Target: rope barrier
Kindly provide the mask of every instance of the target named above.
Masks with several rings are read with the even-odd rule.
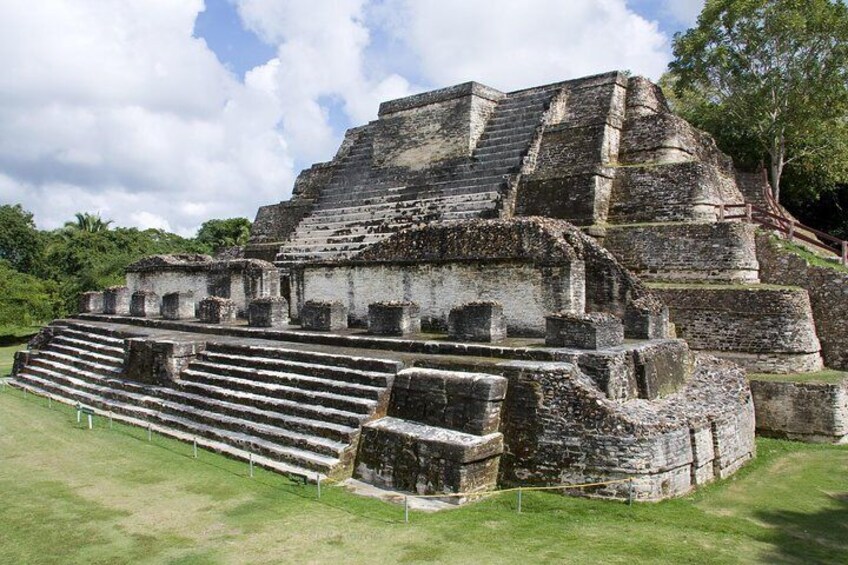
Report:
[[[433,494],[420,495],[418,494],[412,494],[406,495],[412,498],[446,498],[480,496],[490,496],[519,491],[523,492],[536,491],[565,490],[569,489],[586,488],[616,484],[620,484],[632,482],[631,478],[606,481],[587,483],[538,486],[524,486],[488,491],[479,491],[455,493]]]

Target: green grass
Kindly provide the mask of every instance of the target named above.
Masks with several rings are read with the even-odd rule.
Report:
[[[54,404],[50,410],[43,399],[8,388],[0,397],[0,561],[7,563],[408,563],[437,562],[482,563],[590,562],[595,563],[736,563],[741,562],[846,563],[848,555],[848,448],[759,439],[759,457],[731,479],[711,486],[685,498],[654,504],[635,504],[577,499],[546,493],[524,493],[523,514],[515,513],[515,494],[506,494],[457,509],[431,514],[412,512],[410,525],[403,522],[402,507],[352,495],[338,487],[326,488],[318,501],[314,485],[304,486],[262,469],[250,480],[246,464],[203,451],[198,461],[191,458],[191,446],[159,437],[147,444],[145,430],[117,425],[112,431],[101,418],[92,432],[76,427],[72,409]]]
[[[14,354],[16,351],[26,348],[25,344],[16,345],[0,347],[0,377],[8,376],[12,368],[14,358]]]
[[[810,382],[833,383],[838,383],[848,377],[848,372],[827,369],[823,371],[803,373],[781,374],[749,373],[748,378],[752,380],[760,380],[782,382]]]
[[[848,267],[840,265],[838,255],[834,254],[831,261],[819,255],[804,247],[773,236],[771,241],[785,250],[795,254],[803,258],[811,265],[833,269],[841,272],[848,273]]]

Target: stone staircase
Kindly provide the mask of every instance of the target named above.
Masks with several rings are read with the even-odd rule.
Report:
[[[303,219],[277,255],[277,264],[311,260],[346,258],[402,229],[435,221],[454,221],[498,216],[502,197],[511,176],[518,174],[557,87],[551,87],[513,93],[499,102],[470,158],[415,173],[406,171],[389,174],[373,165],[373,134],[371,128],[365,128],[346,156],[341,159],[339,170],[321,193],[310,215]]]
[[[72,323],[57,329],[57,335],[12,379],[11,384],[41,394],[48,394],[131,418],[240,449],[280,463],[277,468],[297,475],[333,477],[349,476],[362,424],[384,415],[390,388],[399,366],[397,362],[273,347],[209,343],[206,350],[181,373],[181,380],[172,387],[145,384],[123,378],[124,339],[111,330],[93,325]]]

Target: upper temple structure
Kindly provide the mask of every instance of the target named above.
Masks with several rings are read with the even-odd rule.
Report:
[[[815,238],[770,199],[769,187],[760,175],[739,172],[711,139],[671,112],[659,88],[646,79],[616,72],[507,93],[473,82],[382,103],[377,120],[348,131],[334,159],[301,172],[290,200],[260,208],[243,259],[216,259],[206,256],[156,256],[129,266],[126,285],[82,295],[79,317],[53,322],[16,361],[13,385],[70,402],[79,402],[177,437],[199,437],[206,446],[310,479],[329,477],[412,493],[451,495],[450,502],[502,486],[594,483],[585,495],[653,500],[679,495],[733,472],[755,455],[754,431],[815,441],[843,441],[848,435],[848,385],[747,380],[745,373],[796,373],[848,368],[848,270],[804,260],[774,230],[788,226],[789,240]],[[770,230],[754,221],[758,210],[778,218]]]

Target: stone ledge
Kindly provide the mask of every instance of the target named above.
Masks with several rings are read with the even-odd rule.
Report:
[[[494,433],[483,436],[475,435],[388,416],[364,425],[362,430],[378,430],[400,436],[406,439],[425,444],[431,457],[449,460],[461,463],[470,463],[500,455],[503,451],[503,435],[499,433]]]

